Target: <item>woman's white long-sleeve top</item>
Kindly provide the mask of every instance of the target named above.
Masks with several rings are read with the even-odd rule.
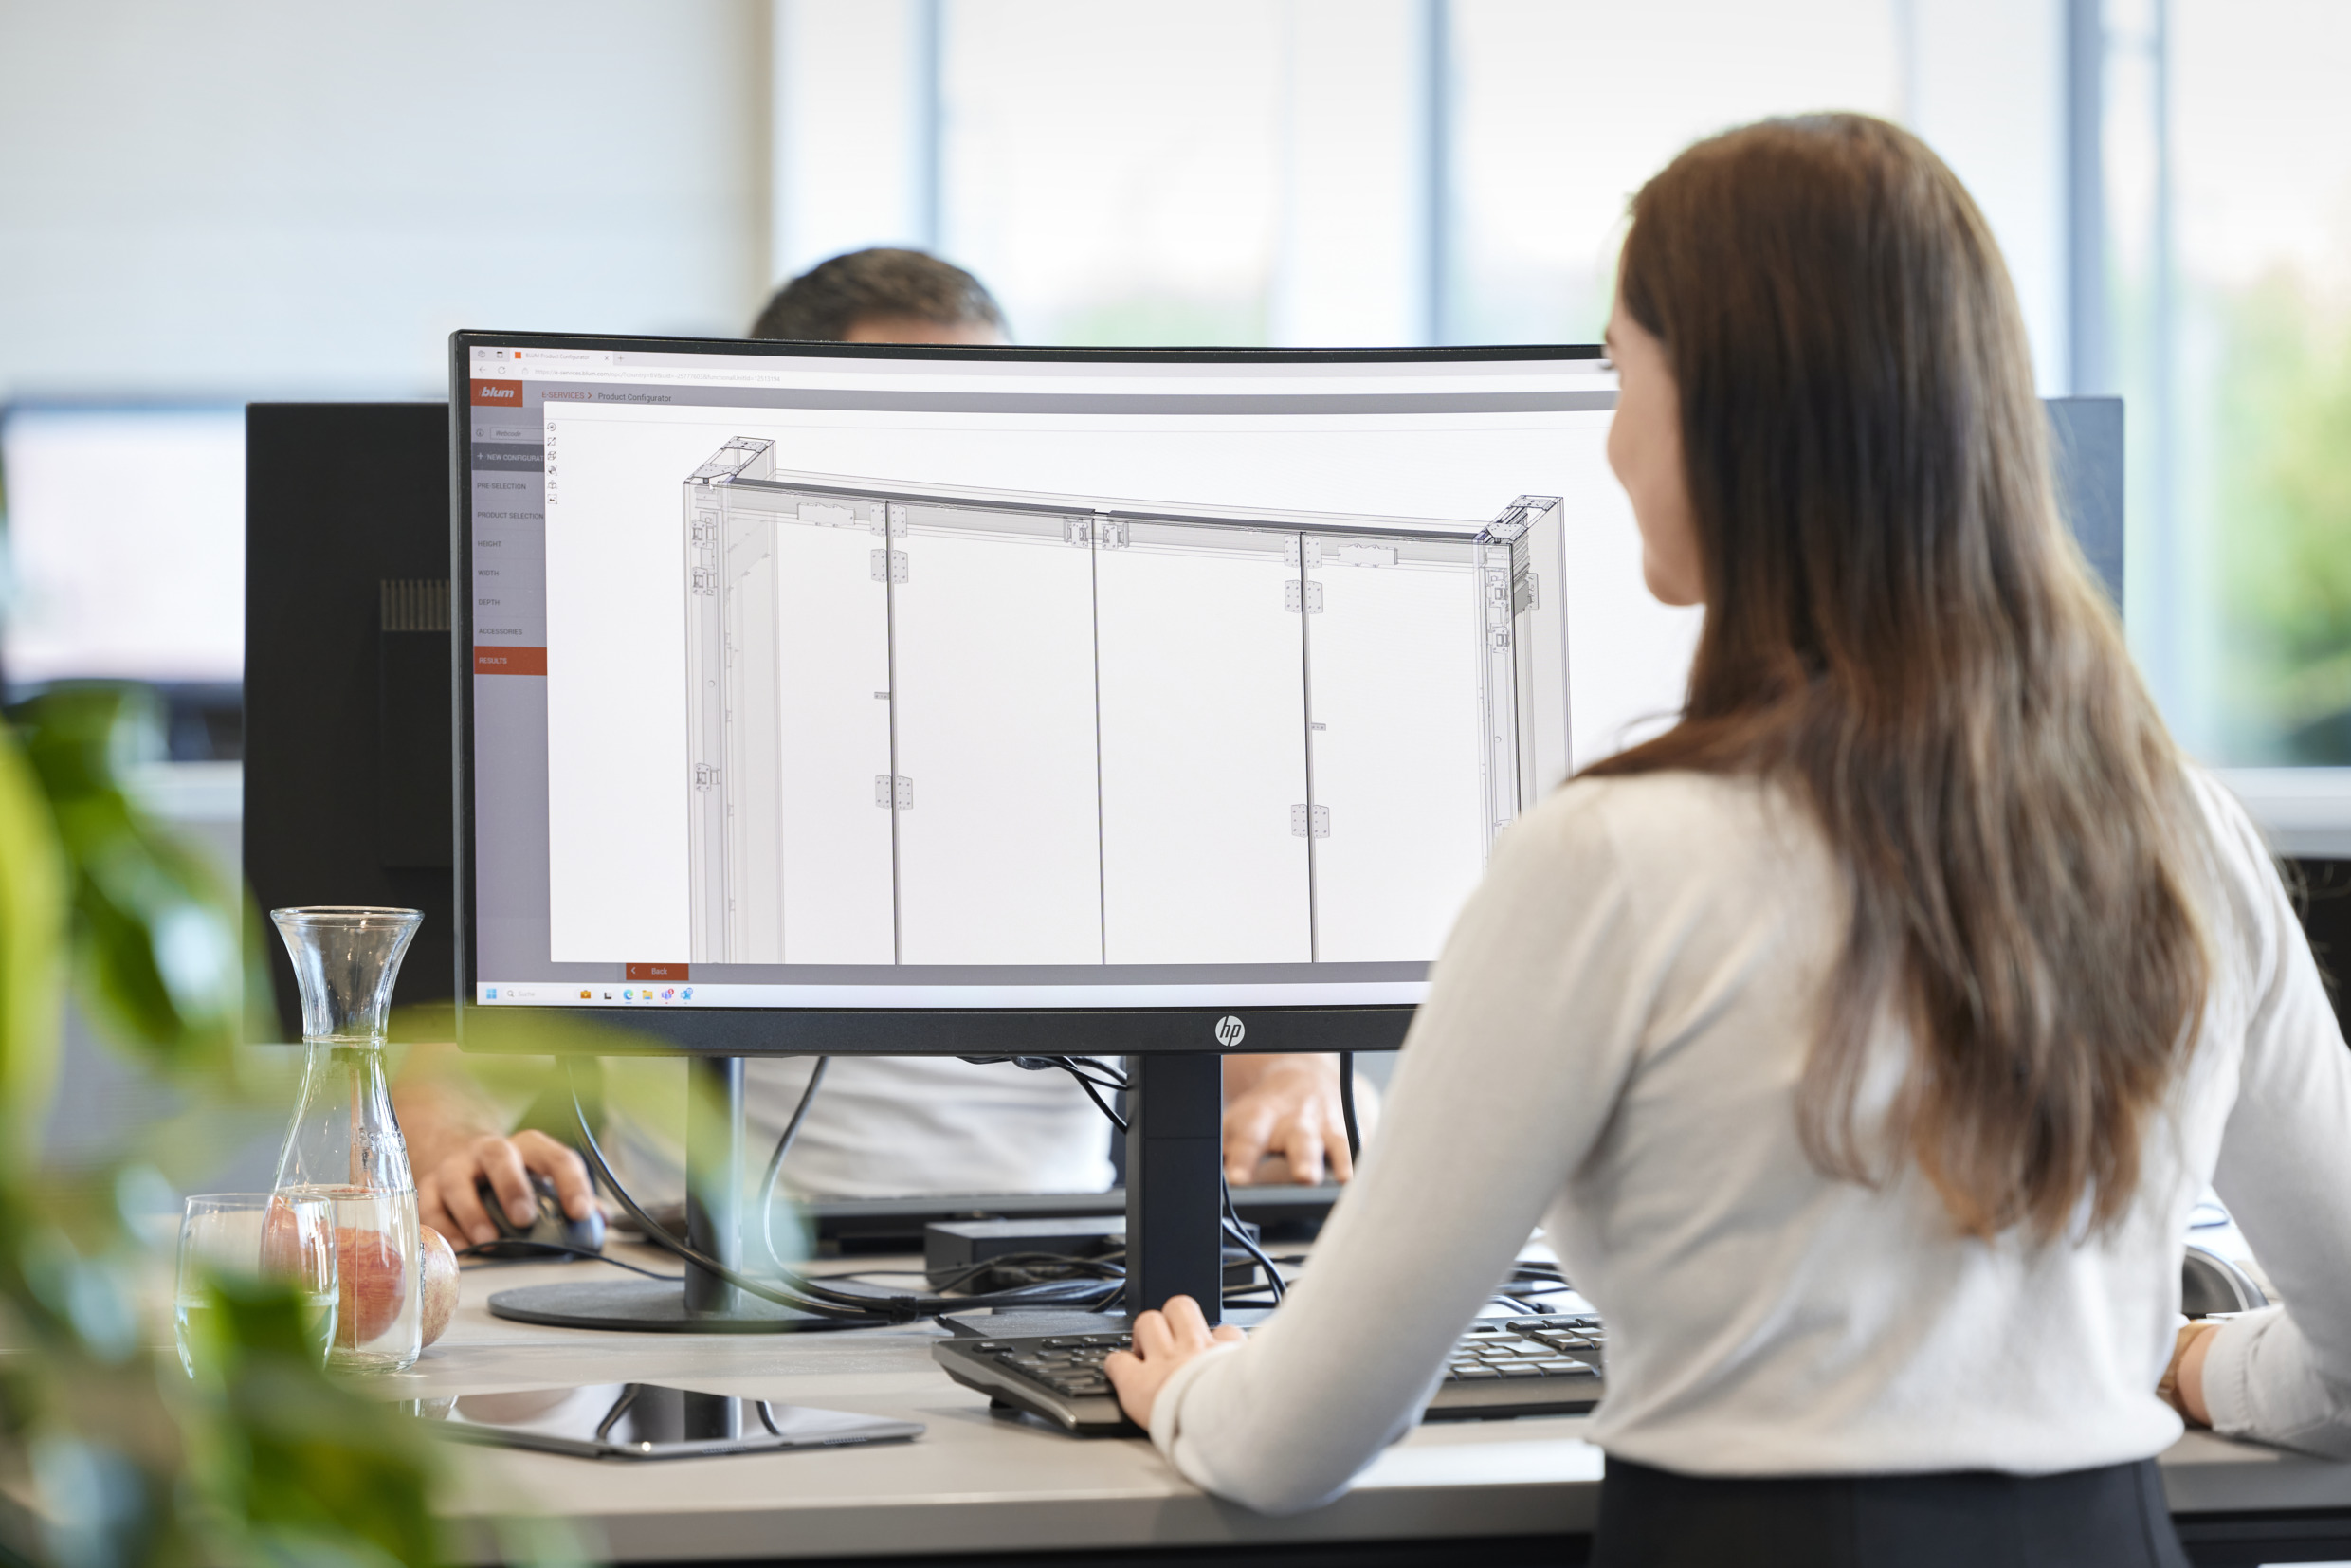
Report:
[[[2068,1245],[1962,1238],[1907,1160],[1875,1189],[1823,1176],[1799,1147],[1794,1098],[1845,929],[1850,900],[1818,826],[1781,791],[1751,780],[1665,774],[1572,784],[1512,827],[1451,934],[1402,1055],[1376,1145],[1287,1304],[1247,1341],[1179,1368],[1157,1396],[1152,1438],[1200,1486],[1267,1512],[1300,1510],[1330,1497],[1417,1416],[1453,1340],[1538,1223],[1610,1327],[1606,1397],[1590,1434],[1611,1453],[1688,1474],[1731,1475],[1989,1470],[2044,1473],[2151,1457],[2178,1437],[2181,1422],[2153,1393],[2175,1340],[2185,1221],[2208,1178],[2229,1206],[2287,1305],[2225,1326],[2206,1368],[2206,1395],[2220,1431],[2351,1456],[2351,1061],[2271,860],[2235,801],[2199,776],[2214,848],[2214,975],[2203,1030],[2167,1108],[2149,1129],[2136,1200],[2119,1226]],[[1862,1090],[1863,1126],[1900,1078],[1907,1042],[1889,1027]]]

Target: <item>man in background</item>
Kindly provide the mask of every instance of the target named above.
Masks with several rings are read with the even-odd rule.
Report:
[[[893,344],[1003,345],[1009,341],[1004,315],[993,296],[973,274],[922,251],[877,247],[834,256],[777,289],[748,334],[755,339]]]
[[[836,1196],[1100,1191],[1111,1185],[1109,1124],[1067,1075],[939,1057],[842,1056],[831,1060],[781,1172],[792,1194]],[[547,1175],[574,1217],[583,1217],[594,1200],[580,1156],[544,1132],[503,1133],[510,1121],[447,1075],[448,1057],[416,1053],[393,1092],[419,1184],[421,1218],[462,1244],[496,1239],[475,1190],[487,1178],[518,1224],[535,1214],[526,1171]],[[779,288],[754,323],[753,338],[878,344],[999,346],[1009,342],[1003,310],[974,275],[920,250],[876,247],[833,257]],[[1224,1153],[1233,1183],[1351,1178],[1334,1057],[1244,1055],[1225,1059]],[[674,1060],[618,1057],[606,1062],[606,1147],[618,1174],[641,1203],[672,1202],[683,1194],[683,1071]],[[747,1139],[755,1150],[772,1147],[809,1088],[814,1059],[754,1057],[744,1065]],[[1114,1036],[1100,1050],[1117,1054]]]

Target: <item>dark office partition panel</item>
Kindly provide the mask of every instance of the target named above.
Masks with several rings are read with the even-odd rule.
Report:
[[[2320,969],[2328,979],[2337,1018],[2347,1038],[2351,1038],[2351,860],[2298,858],[2288,862],[2289,879],[2303,922]]]
[[[412,906],[426,915],[399,975],[395,1007],[449,1002],[454,985],[447,412],[441,403],[248,406],[243,867],[263,908],[324,903]],[[271,932],[268,955],[281,1018],[249,1020],[250,1037],[286,1039],[298,1032],[299,1008],[289,964]],[[395,1032],[449,1034],[428,1015]]]
[[[2083,551],[2097,571],[2118,611],[2123,603],[2123,405],[2120,397],[2067,397],[2045,400],[2052,426],[2060,503]]]

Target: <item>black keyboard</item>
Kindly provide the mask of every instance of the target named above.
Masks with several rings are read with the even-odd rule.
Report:
[[[1604,1394],[1602,1325],[1595,1316],[1563,1315],[1478,1321],[1459,1340],[1423,1420],[1485,1419],[1588,1413]],[[1139,1429],[1125,1418],[1102,1367],[1106,1356],[1130,1342],[1123,1331],[1041,1337],[964,1338],[933,1342],[933,1356],[955,1381],[988,1395],[993,1407],[1034,1414],[1078,1435],[1136,1435]]]

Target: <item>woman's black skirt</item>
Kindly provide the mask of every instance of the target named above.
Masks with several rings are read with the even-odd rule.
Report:
[[[2152,1460],[2030,1478],[1980,1471],[1889,1476],[1764,1478],[1695,1478],[1610,1457],[1603,1479],[1593,1568],[2187,1568],[2187,1559],[2172,1526],[2156,1464]]]

